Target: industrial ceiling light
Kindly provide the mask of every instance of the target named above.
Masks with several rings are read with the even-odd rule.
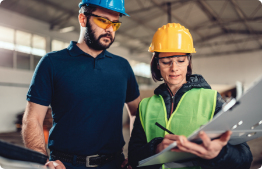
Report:
[[[68,27],[62,28],[58,31],[61,33],[67,33],[72,31],[76,28],[74,26],[70,26]]]

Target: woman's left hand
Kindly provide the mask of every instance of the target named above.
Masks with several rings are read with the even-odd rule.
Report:
[[[202,144],[198,144],[188,141],[186,137],[184,136],[179,136],[183,138],[179,139],[182,141],[177,141],[177,148],[172,149],[172,151],[181,152],[186,152],[194,154],[204,159],[212,159],[216,157],[217,157],[221,150],[228,142],[232,133],[231,131],[228,131],[221,135],[219,139],[212,140],[207,136],[205,132],[201,131],[198,136],[202,139],[203,143]]]

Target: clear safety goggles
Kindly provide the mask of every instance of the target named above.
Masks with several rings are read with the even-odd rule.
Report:
[[[102,17],[91,13],[92,14],[85,13],[85,15],[88,15],[93,16],[93,20],[97,26],[98,26],[103,29],[107,29],[111,26],[113,27],[113,31],[117,31],[120,27],[121,26],[121,22],[114,22]]]
[[[162,58],[156,57],[156,58],[158,62],[159,66],[163,67],[164,68],[170,68],[173,64],[173,62],[175,62],[177,66],[181,67],[186,66],[188,66],[190,57],[190,55],[173,55],[175,56],[161,57]]]

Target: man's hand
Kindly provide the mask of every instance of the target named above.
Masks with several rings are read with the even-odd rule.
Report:
[[[132,169],[132,168],[129,164],[127,168],[124,168],[128,162],[128,158],[126,158],[121,165],[121,168],[128,169]]]
[[[206,133],[202,131],[199,133],[199,137],[202,139],[203,143],[202,144],[198,144],[188,141],[186,137],[184,136],[178,136],[182,138],[178,139],[177,140],[177,148],[172,149],[172,151],[181,152],[186,152],[194,154],[204,159],[212,159],[216,157],[217,157],[221,150],[228,142],[232,133],[231,131],[228,131],[223,134],[219,139],[216,139],[212,141],[211,140],[206,134]]]
[[[50,168],[51,169],[66,169],[66,167],[64,165],[60,160],[55,160],[57,161],[49,161],[44,165]]]

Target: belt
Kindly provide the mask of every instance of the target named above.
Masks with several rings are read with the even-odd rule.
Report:
[[[97,167],[101,165],[103,165],[113,160],[117,157],[122,154],[122,151],[117,152],[117,153],[106,155],[97,155],[99,154],[87,156],[74,155],[61,152],[57,151],[52,151],[51,158],[54,160],[58,160],[70,163],[73,163],[75,156],[76,158],[76,160],[75,160],[77,164],[85,164],[87,168],[88,167]]]

